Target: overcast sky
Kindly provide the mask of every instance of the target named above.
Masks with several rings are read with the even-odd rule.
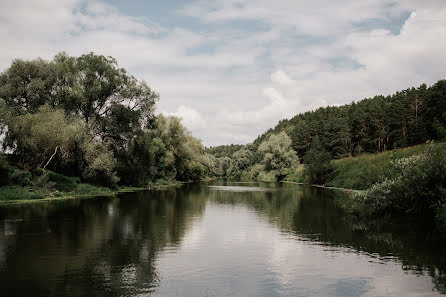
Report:
[[[117,58],[119,64],[140,79],[144,80],[161,95],[156,111],[181,116],[185,125],[206,145],[213,145],[250,142],[281,119],[322,106],[343,104],[378,94],[391,94],[398,90],[424,83],[431,84],[446,77],[446,0],[409,0],[405,1],[385,0],[241,0],[191,1],[155,0],[114,0],[94,1],[72,0],[0,0],[0,71],[6,69],[14,58],[33,59],[39,57],[50,60],[57,52],[64,51],[76,56],[92,51]]]

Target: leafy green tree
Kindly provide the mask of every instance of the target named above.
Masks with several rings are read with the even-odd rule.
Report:
[[[202,145],[200,141],[190,135],[189,131],[182,125],[180,119],[176,117],[159,115],[156,120],[156,134],[163,142],[166,146],[165,170],[167,178],[171,180],[175,179],[182,181],[195,180],[203,178],[205,173],[210,171],[213,166],[212,161],[206,154],[204,146]],[[202,166],[197,166],[198,162]]]
[[[318,136],[315,136],[313,139],[310,150],[306,154],[304,158],[305,168],[305,173],[304,173],[307,177],[309,182],[313,184],[324,184],[329,176],[332,170],[331,163],[330,165],[331,158],[331,154],[325,150]]]
[[[56,81],[55,72],[55,67],[54,63],[45,61],[41,59],[30,61],[26,61],[18,59],[13,61],[11,65],[7,70],[0,74],[0,98],[4,99],[6,103],[10,108],[13,115],[22,115],[26,113],[32,113],[37,112],[39,107],[45,104],[51,104],[53,93],[53,87]]]
[[[35,114],[30,113],[14,117],[8,123],[8,130],[5,141],[6,147],[13,150],[15,154],[19,157],[21,167],[29,170],[38,167],[46,168],[57,154],[63,157],[68,156],[70,146],[75,142],[80,140],[85,131],[85,127],[79,119],[67,117],[62,110],[54,110],[48,105],[42,105]]]
[[[276,135],[274,134],[260,144],[258,150],[263,156],[262,163],[265,171],[272,171],[276,176],[278,180],[282,180],[286,175],[289,169],[295,167],[299,164],[299,159],[295,152],[291,147],[291,139],[285,132],[281,132]]]
[[[152,123],[154,119],[154,105],[159,96],[143,81],[139,81],[134,77],[128,74],[125,69],[118,67],[117,61],[113,58],[91,53],[77,57],[71,57],[64,53],[55,56],[55,62],[57,69],[57,82],[54,87],[56,91],[55,101],[67,111],[77,114],[93,129],[96,135],[100,135],[103,140],[113,145],[126,146],[136,131]]]
[[[243,171],[247,170],[250,165],[251,167],[253,157],[253,153],[250,149],[242,148],[233,154],[227,174],[232,177],[235,178],[240,178],[241,175]]]
[[[118,157],[118,174],[121,178],[121,183],[125,185],[146,186],[149,182],[164,178],[164,172],[166,147],[162,140],[156,137],[150,131],[144,131],[130,142],[128,150],[122,152]]]

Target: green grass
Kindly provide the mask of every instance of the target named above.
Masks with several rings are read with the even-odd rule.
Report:
[[[382,180],[389,172],[391,168],[391,161],[411,156],[420,154],[426,151],[429,145],[427,144],[420,145],[373,154],[366,154],[356,157],[348,158],[332,161],[334,169],[326,185],[335,187],[359,190],[363,190],[367,189],[377,182]]]
[[[90,184],[80,183],[78,178],[68,177],[52,172],[49,181],[45,182],[47,186],[51,182],[51,189],[43,188],[34,189],[29,187],[19,186],[4,186],[0,187],[0,204],[7,205],[11,204],[37,202],[42,201],[59,201],[68,199],[104,196],[111,196],[121,192],[131,192],[149,190],[161,190],[173,187],[180,187],[184,184],[181,182],[168,182],[161,180],[152,183],[146,187],[120,187],[119,189],[115,190],[105,187],[95,186]],[[59,189],[64,189],[68,191],[59,191]]]
[[[19,200],[41,199],[47,197],[45,196],[49,195],[49,191],[47,190],[40,190],[33,192],[26,188],[18,186],[2,186],[4,187],[0,187],[0,201]]]
[[[74,191],[66,192],[61,192],[57,190],[52,190],[43,188],[34,190],[29,188],[18,186],[6,186],[0,187],[0,203],[10,202],[11,201],[16,202],[20,201],[57,199],[64,198],[71,198],[91,196],[109,196],[115,194],[115,192],[109,188],[99,187],[87,184],[79,184]]]

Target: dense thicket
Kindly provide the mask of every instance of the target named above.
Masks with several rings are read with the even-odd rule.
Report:
[[[372,210],[376,212],[393,212],[411,214],[435,215],[446,223],[446,143],[436,144],[429,147],[425,153],[397,160],[392,163],[392,174],[388,176],[382,181],[375,184],[363,193],[356,195],[356,199],[366,205]]]
[[[154,116],[155,103],[160,97],[143,81],[138,80],[124,69],[119,67],[115,59],[92,53],[75,58],[61,52],[51,62],[39,59],[30,61],[16,60],[0,76],[0,127],[2,136],[0,140],[8,158],[2,155],[0,175],[2,183],[24,185],[19,179],[35,181],[40,177],[39,169],[80,177],[82,181],[108,186],[125,185],[145,185],[159,179],[184,181],[202,179],[210,170],[212,161],[199,141],[190,135],[177,117]]]

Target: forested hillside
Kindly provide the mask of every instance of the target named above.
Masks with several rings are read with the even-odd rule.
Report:
[[[363,153],[373,153],[420,144],[432,140],[438,140],[446,137],[446,80],[441,80],[429,87],[424,84],[416,88],[410,88],[396,93],[390,96],[376,96],[338,107],[330,106],[299,114],[288,120],[282,120],[273,128],[261,135],[251,144],[247,145],[240,149],[250,151],[252,156],[249,162],[244,159],[242,167],[236,165],[240,163],[240,154],[231,150],[236,146],[223,146],[211,148],[207,150],[216,157],[221,170],[216,175],[241,177],[241,171],[250,166],[245,163],[249,163],[253,166],[259,162],[263,157],[258,148],[273,135],[284,131],[291,140],[291,148],[295,151],[301,162],[305,163],[305,157],[312,146],[320,146],[315,150],[329,153],[329,159],[338,159],[351,156],[357,156]],[[317,144],[312,144],[317,137]]]
[[[297,115],[289,120],[283,120],[274,128],[261,135],[254,141],[254,145],[258,145],[270,135],[282,131],[286,131],[292,139],[292,146],[299,156],[303,157],[309,149],[313,137],[318,135],[327,151],[331,152],[334,159],[352,155],[358,155],[364,152],[377,152],[419,144],[427,141],[446,137],[446,80],[440,80],[429,88],[424,84],[416,88],[410,88],[396,93],[390,96],[376,96],[338,107],[325,107]]]
[[[55,188],[65,191],[75,190],[81,182],[108,187],[127,186],[144,186],[157,180],[170,181],[185,181],[201,179],[211,173],[211,159],[201,142],[192,136],[177,118],[154,114],[155,105],[160,96],[144,82],[137,79],[118,66],[116,59],[92,53],[75,58],[61,52],[51,62],[39,59],[30,61],[16,60],[0,76],[0,115],[1,143],[6,154],[0,154],[0,186],[23,187],[35,192],[42,188],[51,190]],[[61,186],[61,180],[70,187]]]

